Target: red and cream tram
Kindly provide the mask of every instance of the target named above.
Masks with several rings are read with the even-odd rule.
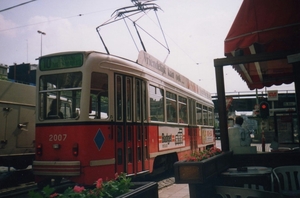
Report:
[[[210,93],[201,88],[194,83],[145,52],[141,50],[137,62],[99,52],[89,51],[91,52],[66,52],[47,55],[40,58],[37,73],[36,137],[36,158],[33,164],[33,169],[37,182],[58,181],[62,178],[67,178],[75,182],[88,185],[93,183],[99,178],[114,178],[115,173],[125,172],[128,176],[167,170],[172,168],[175,161],[182,160],[193,150],[216,146],[213,131],[213,104]]]

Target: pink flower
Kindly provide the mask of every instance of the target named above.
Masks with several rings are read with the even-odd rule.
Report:
[[[115,180],[117,180],[119,176],[118,173],[115,173]]]
[[[200,151],[196,151],[192,153],[191,154],[191,155],[186,157],[187,161],[201,161],[222,153],[221,149],[215,148],[217,147],[213,147],[207,150]]]
[[[103,182],[102,178],[99,178],[96,183],[96,187],[97,189],[101,189],[102,187]]]
[[[54,198],[58,196],[60,194],[56,193],[54,193],[50,195],[50,198]]]
[[[73,192],[80,193],[84,190],[84,187],[81,187],[76,185],[76,187],[75,185],[73,189],[75,191]]]

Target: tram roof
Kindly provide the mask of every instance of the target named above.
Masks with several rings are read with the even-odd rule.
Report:
[[[147,65],[144,60],[141,59],[140,56],[144,56],[146,54],[151,61],[160,62],[149,54],[145,52],[141,51],[139,55],[138,61],[133,61],[129,59],[115,55],[108,54],[103,52],[93,51],[68,51],[64,52],[60,52],[51,54],[44,55],[43,57],[40,57],[40,59],[44,57],[59,56],[57,55],[68,54],[81,53],[85,54],[85,58],[92,54],[99,54],[103,56],[108,56],[106,57],[110,60],[107,61],[116,62],[120,62],[120,64],[124,64],[133,67],[138,68],[139,65],[139,69],[147,74],[152,76],[158,79],[161,79],[161,77],[164,77],[164,82],[174,87],[181,87],[182,90],[184,90],[192,97],[200,99],[200,97],[202,101],[207,103],[213,105],[212,99],[211,97],[211,93],[202,88],[191,81],[189,81],[186,77],[182,76],[182,75],[178,78],[182,80],[180,80],[176,79],[176,75],[174,75],[174,79],[167,75],[163,74],[164,72],[155,71],[155,69],[151,68],[152,66]],[[176,74],[180,75],[180,74],[163,63],[158,63],[163,66],[166,72],[171,71],[176,73],[174,74]]]
[[[142,70],[145,74],[150,75],[158,79],[161,79],[161,77],[164,77],[164,82],[174,87],[176,87],[182,90],[186,90],[184,91],[189,94],[189,96],[194,98],[194,99],[198,98],[199,99],[201,98],[202,102],[205,102],[209,104],[214,105],[212,101],[211,94],[212,93],[210,93],[204,89],[198,86],[194,83],[190,81],[185,77],[181,75],[179,82],[175,79],[165,74],[165,73],[158,69],[152,69],[158,67],[154,67],[146,64],[144,60],[141,60],[140,56],[144,56],[146,54],[151,61],[160,61],[143,51],[141,51],[137,62],[135,62],[125,58],[113,55],[111,55],[105,54],[111,57],[113,57],[117,58],[119,60],[123,60],[131,62],[133,67],[137,69],[137,65],[142,66],[138,69],[142,69]],[[170,71],[175,72],[176,74],[180,74],[173,70],[166,65],[162,63],[159,63],[164,66],[166,70],[165,72],[168,73],[168,71]],[[104,54],[100,52],[95,52],[95,53],[99,53]],[[176,76],[173,77],[176,78]]]
[[[207,103],[213,105],[211,95],[212,94],[207,91],[199,86],[196,86],[196,84],[190,81],[185,77],[181,75],[180,80],[176,79],[176,75],[173,78],[165,74],[169,71],[175,72],[175,74],[179,74],[174,70],[173,70],[163,63],[158,63],[165,68],[165,72],[160,72],[162,71],[155,66],[154,66],[148,63],[148,66],[145,62],[145,60],[142,60],[141,56],[143,56],[146,54],[148,58],[152,61],[158,62],[160,61],[156,59],[149,54],[143,51],[141,51],[139,55],[138,61],[135,62],[131,60],[119,56],[104,54],[106,53],[96,52],[94,53],[99,53],[105,55],[110,56],[110,58],[116,58],[119,60],[129,61],[133,67],[137,69],[137,65],[139,65],[142,70],[145,74],[150,75],[158,79],[161,79],[161,77],[164,77],[164,82],[174,87],[180,87],[180,89],[185,90],[185,92],[189,94],[190,97],[198,98],[199,99],[201,98],[202,101]],[[115,61],[117,60],[112,60]]]

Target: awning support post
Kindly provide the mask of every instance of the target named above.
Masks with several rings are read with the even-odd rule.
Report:
[[[229,147],[228,128],[227,120],[226,103],[225,93],[224,82],[224,78],[223,65],[221,66],[216,66],[216,62],[215,64],[215,69],[216,79],[218,98],[219,109],[218,111],[219,115],[220,131],[221,145],[222,151],[229,151]]]
[[[295,54],[287,56],[288,62],[289,64],[293,64],[294,82],[295,90],[296,108],[298,124],[297,123],[298,128],[297,129],[298,133],[300,132],[300,96],[300,80],[299,76],[300,70],[300,53],[296,54]],[[298,139],[299,145],[300,147],[300,136],[298,135]]]

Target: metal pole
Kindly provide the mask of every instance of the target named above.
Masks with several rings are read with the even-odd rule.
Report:
[[[46,33],[39,30],[37,31],[40,35],[41,33],[41,57],[42,55],[42,36],[45,35],[46,35]]]

